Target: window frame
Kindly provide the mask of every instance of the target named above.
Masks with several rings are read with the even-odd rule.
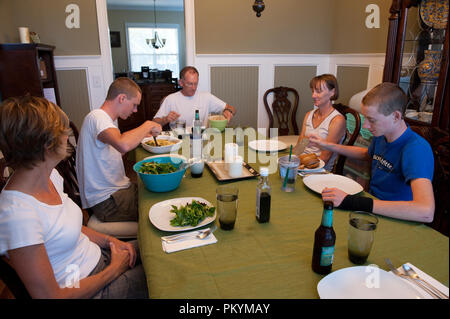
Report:
[[[130,27],[133,28],[153,28],[155,27],[155,23],[125,23],[126,44],[127,46],[127,60],[128,70],[132,73],[131,66],[130,47],[128,30]],[[179,24],[161,23],[157,23],[158,30],[159,29],[163,29],[168,28],[173,29],[177,29],[178,37],[178,56],[179,70],[181,70],[181,45],[180,26]],[[175,76],[178,77],[178,75]]]

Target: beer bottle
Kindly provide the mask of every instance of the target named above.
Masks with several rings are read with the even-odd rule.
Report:
[[[257,186],[256,193],[256,218],[259,223],[264,223],[269,222],[270,217],[271,199],[271,186],[268,177],[269,173],[269,169],[266,167],[262,167],[260,171],[260,179]]]
[[[333,222],[333,203],[328,201],[324,202],[324,207],[321,224],[315,233],[314,245],[313,252],[312,263],[312,267],[313,271],[319,274],[327,274],[331,272],[334,254],[336,236],[334,230],[332,226]]]

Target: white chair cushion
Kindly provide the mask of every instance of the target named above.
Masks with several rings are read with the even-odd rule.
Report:
[[[96,231],[119,238],[137,238],[138,223],[129,221],[130,222],[102,222],[95,217],[95,215],[91,215],[86,226]]]

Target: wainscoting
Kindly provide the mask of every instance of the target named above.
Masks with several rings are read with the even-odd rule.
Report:
[[[200,74],[198,90],[211,92],[230,104],[236,106],[239,110],[245,108],[243,118],[239,119],[240,111],[236,117],[235,122],[246,122],[250,111],[256,113],[256,124],[261,134],[265,134],[268,123],[268,117],[264,107],[263,96],[267,89],[277,86],[286,86],[295,88],[301,97],[297,119],[300,127],[305,113],[312,108],[312,101],[309,81],[313,76],[325,73],[330,73],[336,76],[340,85],[341,96],[338,102],[348,104],[350,97],[361,91],[374,86],[382,81],[385,54],[357,54],[305,55],[240,54],[234,55],[201,54],[195,55],[194,63]],[[250,77],[241,75],[252,69]]]

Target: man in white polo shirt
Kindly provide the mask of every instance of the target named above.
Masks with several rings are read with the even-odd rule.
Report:
[[[182,88],[182,90],[167,96],[162,103],[158,111],[152,120],[163,126],[178,119],[186,120],[186,126],[192,126],[195,114],[195,110],[199,110],[200,119],[205,125],[209,113],[213,112],[215,113],[222,112],[229,122],[236,113],[235,108],[208,92],[197,92],[197,88],[199,79],[199,74],[196,68],[191,66],[187,66],[181,70],[179,83]]]
[[[115,122],[118,118],[127,119],[132,113],[136,112],[141,100],[141,88],[129,78],[118,78],[111,84],[105,101],[101,107],[90,112],[84,119],[77,146],[76,159],[76,167],[81,199],[83,208],[90,208],[98,219],[104,222],[125,221],[137,221],[138,213],[137,186],[131,182],[125,173],[122,156],[139,145],[142,139],[147,136],[156,136],[163,130],[158,123],[146,120],[141,126],[121,134]]]

